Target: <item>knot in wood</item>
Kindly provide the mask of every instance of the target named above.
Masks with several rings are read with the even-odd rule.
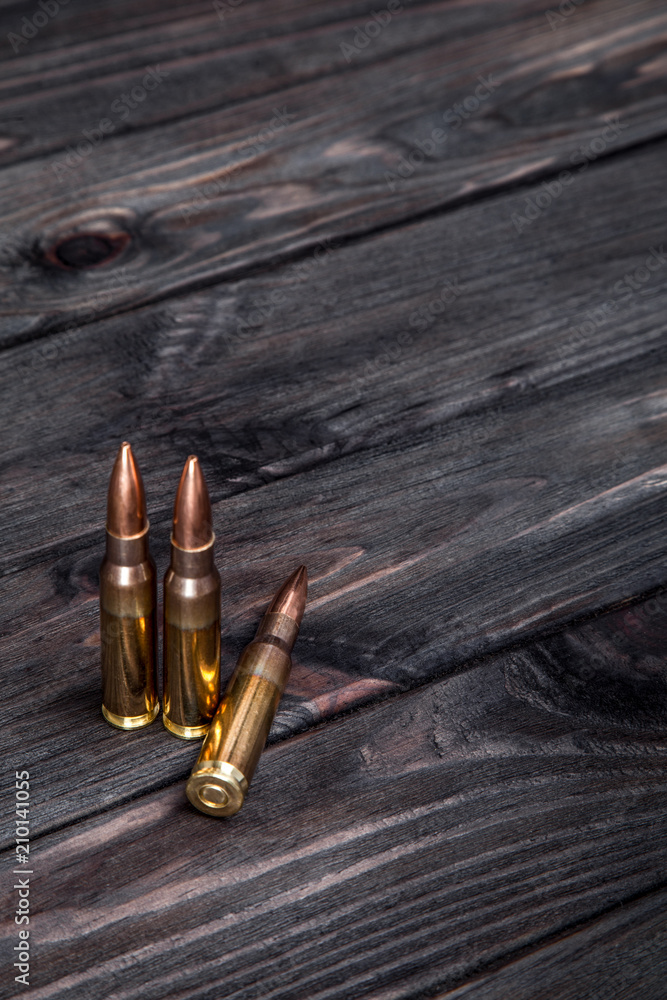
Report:
[[[60,239],[47,251],[46,256],[49,261],[59,267],[78,270],[101,266],[109,263],[117,257],[128,244],[130,237],[128,233],[118,232],[109,233],[91,232],[79,232]]]

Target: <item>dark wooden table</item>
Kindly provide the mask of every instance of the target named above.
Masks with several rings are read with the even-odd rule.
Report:
[[[667,993],[666,709],[667,321],[667,8],[656,2],[448,2],[85,0],[4,1],[0,10],[0,247],[2,495],[3,997],[135,1000],[335,1000],[445,997],[449,1000],[663,1000]],[[172,501],[185,456],[198,453],[210,485],[223,590],[223,652],[226,677],[275,587],[301,561],[313,581],[290,682],[244,810],[228,822],[200,815],[185,800],[184,783],[198,751],[155,725],[133,735],[112,730],[100,717],[98,590],[108,476],[120,440],[130,439],[145,477],[157,569],[166,570]],[[30,986],[14,981],[20,871],[30,871]],[[30,868],[14,855],[15,770],[30,772]]]

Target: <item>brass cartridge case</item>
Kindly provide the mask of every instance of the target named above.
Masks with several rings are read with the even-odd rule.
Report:
[[[122,442],[110,478],[107,501],[106,552],[100,571],[101,662],[102,672],[102,713],[109,723],[121,729],[137,729],[152,723],[158,713],[156,661],[156,570],[149,553],[149,526],[143,482],[129,442]]]
[[[156,570],[148,549],[148,524],[142,533],[124,539],[106,530],[106,554],[100,570],[100,598],[102,677],[102,713],[108,722],[121,729],[135,729],[147,725],[154,720],[159,711],[156,670]]]
[[[241,809],[291,670],[291,652],[297,636],[305,602],[306,579],[305,568],[301,567],[288,581],[285,587],[297,587],[300,596],[295,609],[294,602],[274,600],[262,620],[255,637],[243,651],[210,727],[197,762],[188,781],[186,792],[191,803],[202,812],[217,816],[229,816]],[[279,606],[287,607],[291,615],[275,609]],[[277,597],[286,595],[284,587]]]
[[[164,610],[163,663],[164,667],[163,722],[168,731],[183,739],[199,739],[206,733],[218,703],[220,690],[220,576],[214,564],[214,535],[208,544],[196,549],[182,549],[172,538],[171,563],[164,580]]]

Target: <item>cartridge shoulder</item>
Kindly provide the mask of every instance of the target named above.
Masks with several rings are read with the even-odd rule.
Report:
[[[180,629],[193,630],[214,626],[219,632],[220,624],[220,576],[214,567],[204,575],[191,577],[178,574],[171,566],[165,575],[164,584],[164,608],[165,622]]]
[[[282,692],[287,682],[291,668],[291,656],[284,643],[279,640],[274,641],[256,640],[250,642],[242,652],[236,667],[235,676],[252,675],[262,677],[272,682]]]
[[[198,576],[186,576],[177,572],[170,566],[165,575],[164,580],[165,593],[177,598],[193,599],[202,598],[219,593],[220,589],[220,575],[215,567],[204,575]]]
[[[132,566],[119,566],[104,559],[100,571],[100,606],[110,614],[122,617],[141,617],[151,614],[157,603],[157,577],[155,567],[151,559]]]
[[[150,557],[134,565],[120,565],[104,557],[100,569],[100,587],[110,587],[120,590],[126,590],[147,585],[154,587],[157,577],[155,564]]]

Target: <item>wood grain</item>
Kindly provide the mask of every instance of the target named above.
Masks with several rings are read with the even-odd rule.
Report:
[[[666,206],[660,171],[663,147],[636,155],[630,183],[622,161],[584,175],[525,232],[516,233],[511,220],[538,187],[379,236],[363,245],[337,249],[300,269],[291,266],[126,316],[4,353],[1,391],[7,426],[4,451],[7,517],[25,523],[31,534],[1,554],[6,564],[22,554],[27,565],[41,547],[100,532],[109,461],[119,437],[131,435],[145,472],[154,522],[170,512],[169,471],[183,448],[198,440],[217,501],[360,454],[392,452],[393,440],[444,449],[433,457],[429,478],[439,499],[446,499],[450,472],[467,474],[471,457],[484,454],[484,465],[516,441],[542,434],[541,452],[563,438],[559,456],[545,455],[543,462],[571,460],[566,435],[548,418],[549,407],[571,392],[572,404],[562,416],[583,447],[595,452],[608,486],[625,481],[610,475],[615,461],[628,473],[647,473],[652,466],[632,458],[637,448],[661,466],[661,380],[665,268],[658,258]],[[504,465],[514,475],[539,475],[539,467],[510,454]],[[40,468],[56,488],[48,499],[30,469]],[[623,277],[639,268],[648,276],[633,294]],[[624,199],[609,206],[610,196],[624,183]],[[96,456],[81,476],[82,455]],[[533,404],[544,408],[539,419],[531,417]],[[77,409],[86,419],[70,419]]]
[[[185,454],[199,453],[211,488],[223,583],[224,663],[228,673],[273,591],[298,560],[311,571],[310,602],[296,654],[302,677],[323,678],[315,709],[297,688],[275,730],[285,736],[356,704],[457,670],[471,659],[664,584],[665,465],[664,278],[660,269],[591,332],[580,333],[588,313],[615,298],[614,285],[642,265],[661,238],[665,197],[659,148],[636,153],[630,180],[622,162],[609,162],[586,174],[527,230],[508,239],[512,216],[527,195],[518,192],[376,237],[363,246],[340,248],[302,279],[286,269],[98,323],[95,327],[51,339],[44,369],[38,343],[6,351],[14,366],[4,377],[3,538],[5,668],[4,747],[20,744],[26,717],[35,720],[35,759],[59,761],[45,829],[175,780],[189,769],[190,750],[165,741],[159,729],[119,741],[99,723],[97,589],[107,478],[119,439],[131,438],[147,484],[155,556],[164,572],[173,495]],[[418,326],[410,318],[439,298],[444,273],[460,278],[467,291]],[[75,745],[101,768],[82,790],[66,765]],[[268,305],[250,336],[238,336],[239,322]],[[623,184],[626,198],[610,203],[610,193]],[[277,287],[286,295],[275,307],[270,295]]]
[[[635,948],[636,979],[644,969],[652,998],[656,971],[665,964],[664,914],[654,896],[636,904],[634,919],[624,903],[664,888],[665,826],[664,728],[636,727],[637,709],[602,720],[584,703],[538,705],[517,683],[511,653],[460,674],[270,748],[263,757],[244,810],[232,820],[219,822],[195,812],[186,801],[182,782],[36,841],[33,858],[37,891],[32,929],[36,950],[32,991],[37,998],[108,996],[128,998],[210,998],[224,988],[226,997],[321,998],[433,996],[474,979],[471,996],[498,996],[503,983],[545,973],[547,996],[558,997],[568,953],[577,957],[586,943],[601,942],[593,967],[610,990],[618,978],[621,951],[610,966],[603,964],[605,951],[645,928],[660,935]],[[596,690],[624,675],[631,685],[647,655],[642,628],[632,636],[632,661],[614,651],[596,661]],[[551,682],[568,698],[568,670],[585,662],[585,636],[575,658],[552,656]],[[31,766],[36,816],[48,809],[53,776],[44,765]],[[665,701],[665,661],[642,679],[641,704],[650,715],[656,693]],[[522,650],[522,662],[544,670],[544,646]],[[479,975],[495,970],[487,991]],[[14,928],[4,931],[4,946],[12,942]],[[658,620],[642,611],[639,620]]]
[[[247,0],[232,4],[219,0],[218,11],[211,2],[179,5],[86,4],[88,17],[83,19],[81,6],[62,8],[56,17],[26,45],[20,41],[23,13],[29,21],[32,10],[6,12],[0,23],[2,41],[12,31],[8,56],[0,71],[0,99],[15,113],[6,120],[0,157],[2,165],[61,151],[83,139],[82,130],[110,117],[114,125],[113,135],[149,128],[239,103],[263,94],[276,94],[301,82],[332,74],[347,66],[336,37],[354,36],[354,25],[370,12],[368,3],[339,0],[331,4],[260,3]],[[160,86],[119,112],[112,105],[142,82],[146,69],[159,66],[165,73]],[[414,41],[419,40],[419,30],[413,27]]]
[[[0,261],[0,308],[4,317],[2,343],[10,343],[224,280],[314,252],[323,239],[352,239],[537,178],[554,180],[563,169],[587,169],[598,160],[664,134],[664,91],[657,51],[667,31],[667,14],[654,4],[587,3],[558,33],[551,31],[539,2],[507,9],[501,4],[488,4],[482,21],[474,3],[428,4],[405,10],[393,33],[389,24],[364,56],[347,63],[339,47],[360,25],[354,17],[335,27],[324,25],[289,36],[239,44],[237,59],[224,49],[216,57],[224,67],[220,94],[211,96],[208,79],[221,77],[215,64],[205,64],[168,32],[179,58],[162,60],[168,75],[130,117],[116,117],[108,110],[157,53],[140,45],[133,70],[116,73],[115,61],[83,91],[80,70],[71,83],[25,96],[33,105],[20,128],[47,138],[56,119],[61,152],[12,165],[0,172],[0,217],[5,235]],[[100,237],[127,241],[122,254],[95,257],[98,266],[64,267],[57,263],[61,244],[91,230]],[[73,141],[111,114],[115,131],[68,169],[63,128]],[[443,120],[457,103],[474,98],[480,74],[499,83],[469,118]],[[446,137],[421,161],[417,143],[429,142],[434,129],[444,125]],[[195,18],[192,29],[209,37],[211,32]],[[120,126],[133,120],[136,127],[123,135]]]
[[[614,90],[620,90],[619,62],[650,42],[654,55],[660,52],[661,9],[656,3],[636,2],[630,5],[594,0],[554,31],[537,1],[527,0],[511,4],[486,3],[482,19],[478,5],[467,2],[414,2],[400,6],[379,32],[360,37],[372,17],[374,5],[356,0],[335,0],[331,4],[218,0],[220,15],[212,3],[174,4],[133,4],[123,0],[119,3],[63,5],[47,25],[24,42],[20,38],[34,12],[26,2],[0,10],[0,33],[5,51],[0,74],[0,100],[14,113],[5,117],[0,163],[42,156],[82,140],[81,131],[111,115],[115,122],[114,136],[237,104],[265,93],[278,94],[303,82],[343,76],[360,80],[356,71],[379,65],[389,77],[392,61],[399,68],[403,57],[426,69],[430,51],[439,50],[444,57],[445,80],[451,84],[459,67],[492,57],[488,40],[494,31],[499,38],[500,65],[516,67],[522,61],[529,73],[549,50],[561,49],[560,59],[584,38],[590,39],[588,49],[598,54],[602,40],[613,50],[596,70]],[[131,114],[120,116],[112,109],[114,100],[140,82],[147,67],[159,65],[166,71],[165,83],[147,98],[128,104]],[[653,71],[647,79],[636,78],[630,103],[663,97]],[[609,98],[599,94],[588,66],[589,102]],[[542,102],[540,117],[570,117]],[[572,95],[564,78],[556,78],[552,84],[568,100]],[[527,97],[535,119],[534,94]]]
[[[359,0],[240,2],[221,21],[212,3],[71,1],[14,56],[6,35],[38,9],[27,2],[0,4],[0,406],[1,656],[0,749],[6,770],[31,769],[32,996],[155,1000],[417,998],[516,1000],[663,999],[665,974],[665,753],[667,613],[663,538],[667,498],[665,361],[665,10],[656,3],[585,0],[552,31],[542,3],[412,2],[348,61],[344,50],[376,8]],[[119,440],[130,437],[147,483],[154,555],[165,570],[173,492],[186,454],[200,454],[212,494],[223,585],[223,673],[227,676],[275,587],[298,562],[307,562],[313,584],[292,675],[246,805],[234,820],[219,823],[190,809],[183,784],[199,748],[169,738],[159,724],[134,735],[111,730],[100,717],[97,591],[107,477]],[[152,66],[160,81],[125,117],[111,108]],[[11,968],[15,896],[5,879],[0,947]],[[108,115],[112,131],[67,170],[64,157]],[[457,127],[453,109],[474,94],[482,76],[491,91]],[[10,871],[12,837],[4,824],[2,864]],[[4,782],[2,815],[14,807]]]
[[[610,997],[640,997],[644,1000],[662,1000],[667,969],[667,947],[665,916],[667,893],[661,891],[628,905],[580,931],[570,934],[491,974],[460,988],[437,995],[440,1000],[505,1000],[510,995],[516,1000],[532,1000],[539,988],[539,997],[561,1000],[606,1000]]]

